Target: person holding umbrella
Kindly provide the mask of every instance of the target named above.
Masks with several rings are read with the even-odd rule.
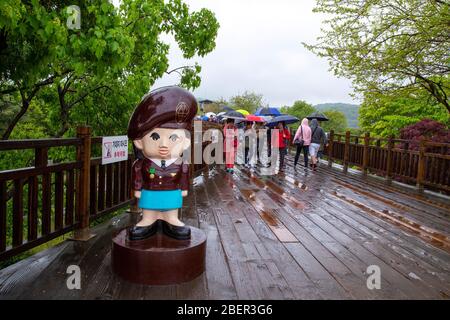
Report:
[[[255,124],[250,129],[251,131],[249,135],[251,139],[252,138],[254,143],[256,144],[256,148],[252,148],[251,153],[250,161],[251,167],[259,161],[259,133],[262,128],[263,130],[263,125],[262,125],[265,121],[266,120],[262,117],[251,114],[246,116],[246,120]]]
[[[257,141],[257,135],[256,130],[252,121],[247,121],[246,124],[244,135],[244,163],[247,168],[252,168],[252,167],[256,161],[257,145],[256,147]]]
[[[312,119],[310,127],[312,132],[311,135],[311,143],[309,147],[309,152],[311,156],[311,165],[313,170],[316,171],[318,159],[317,161],[317,154],[320,148],[322,141],[325,146],[329,145],[328,144],[328,140],[326,135],[323,129],[319,126],[319,121],[315,118],[313,119]]]
[[[277,131],[273,131],[271,140],[273,146],[278,148],[279,152],[280,161],[279,162],[279,172],[283,172],[284,171],[284,167],[285,157],[287,153],[287,150],[288,144],[290,140],[290,133],[284,122],[278,122],[277,126],[276,127]],[[278,138],[277,140],[276,133],[278,133]]]
[[[234,123],[234,118],[227,118],[226,123],[223,129],[224,142],[225,164],[226,168],[226,172],[233,173],[234,169],[234,164],[236,156],[237,146],[237,140],[238,134],[237,129]]]
[[[306,170],[308,167],[309,147],[311,143],[311,129],[308,124],[308,119],[304,118],[301,123],[294,137],[294,143],[296,146],[296,153],[294,163],[294,170],[296,167],[301,151],[303,151],[305,168]]]
[[[270,137],[272,143],[275,142],[274,146],[278,147],[280,150],[280,171],[283,171],[284,159],[287,152],[287,148],[291,137],[290,132],[286,125],[295,123],[299,121],[299,119],[293,116],[285,114],[287,115],[280,115],[273,118],[266,123],[266,126],[269,127],[269,132],[271,127],[275,126],[275,128],[280,130],[280,134],[282,141],[274,141],[273,133],[267,136]],[[269,143],[269,153],[271,149],[270,142]],[[271,158],[271,154],[268,154],[269,158]]]

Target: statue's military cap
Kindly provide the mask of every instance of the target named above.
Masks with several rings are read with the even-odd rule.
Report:
[[[156,89],[146,95],[135,109],[130,119],[128,127],[128,137],[132,140],[140,139],[148,132],[155,128],[172,128],[189,129],[193,119],[197,112],[197,102],[193,94],[183,88],[176,86],[169,86]]]

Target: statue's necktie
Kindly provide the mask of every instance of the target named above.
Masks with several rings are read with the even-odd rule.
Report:
[[[166,168],[166,161],[165,160],[161,160],[161,168],[164,169]]]

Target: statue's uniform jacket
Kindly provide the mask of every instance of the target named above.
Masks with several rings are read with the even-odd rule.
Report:
[[[164,169],[159,166],[150,159],[145,158],[143,159],[139,159],[134,162],[132,168],[132,173],[133,189],[136,190],[146,189],[144,190],[160,191],[175,190],[180,189],[184,191],[189,189],[189,165],[185,163],[180,159],[171,164]]]
[[[141,192],[141,196],[139,200],[138,206],[143,209],[164,211],[176,209],[182,207],[182,191],[188,190],[189,186],[189,165],[182,162],[181,158],[164,168],[161,167],[150,159],[144,158],[135,161],[132,168],[132,173],[133,189]]]

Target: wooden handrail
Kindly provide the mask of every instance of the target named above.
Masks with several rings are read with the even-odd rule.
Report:
[[[450,166],[450,143],[438,142],[423,140],[418,151],[409,149],[411,145],[417,145],[417,141],[402,139],[398,139],[392,136],[388,138],[371,137],[367,132],[363,138],[350,134],[348,131],[344,134],[330,131],[330,144],[326,151],[328,158],[328,165],[332,167],[332,163],[337,161],[342,163],[344,172],[347,172],[349,166],[354,166],[359,167],[365,176],[368,172],[384,176],[387,183],[394,179],[409,183],[414,182],[421,192],[427,186],[436,190],[441,191],[448,192],[450,183],[450,174],[448,169]]]
[[[13,140],[0,140],[0,151],[26,149],[47,148],[51,147],[72,146],[77,146],[81,144],[81,139],[77,138],[54,138],[52,139],[35,139]]]
[[[0,151],[34,149],[34,167],[29,167],[0,171],[0,261],[41,244],[70,231],[76,231],[79,239],[89,234],[89,221],[130,204],[133,198],[131,186],[131,168],[133,154],[128,160],[102,166],[100,158],[91,156],[92,145],[101,143],[103,137],[91,137],[89,129],[80,127],[77,138],[0,141]],[[347,132],[343,135],[330,131],[329,145],[326,151],[330,167],[335,162],[342,162],[345,168],[360,167],[363,173],[370,173],[385,177],[387,181],[396,179],[408,183],[415,183],[420,191],[425,188],[450,193],[450,187],[450,143],[422,141],[419,150],[410,150],[413,141],[403,139],[370,137],[369,133],[362,137]],[[77,158],[63,163],[49,164],[49,152],[50,148],[64,146],[77,148]],[[202,122],[203,132],[209,129],[223,129],[219,123]],[[197,170],[208,167],[204,164],[195,166]],[[7,240],[7,234],[12,234],[12,241]],[[203,148],[209,142],[201,142]],[[24,219],[24,212],[29,216]]]
[[[0,180],[8,180],[23,179],[40,175],[53,173],[81,168],[83,162],[79,161],[75,161],[71,162],[67,162],[58,164],[53,164],[42,167],[32,167],[7,170],[0,171]]]
[[[431,141],[425,141],[425,145],[428,146],[437,146],[446,147],[450,148],[450,143],[435,142]]]
[[[75,239],[84,240],[89,237],[89,225],[91,220],[130,204],[131,198],[130,186],[131,159],[108,165],[101,165],[101,158],[91,158],[92,140],[89,128],[79,127],[77,138],[37,139],[0,141],[0,152],[13,150],[34,149],[34,167],[26,167],[0,171],[0,261],[42,244],[68,232],[75,231]],[[49,150],[54,147],[74,147],[77,151],[77,158],[72,160],[54,164],[49,164]],[[104,203],[109,194],[114,194],[114,200],[109,203]],[[102,137],[94,137],[94,143],[101,142]],[[12,234],[12,240],[7,239],[7,234]],[[24,212],[27,212],[28,218],[23,218]]]

